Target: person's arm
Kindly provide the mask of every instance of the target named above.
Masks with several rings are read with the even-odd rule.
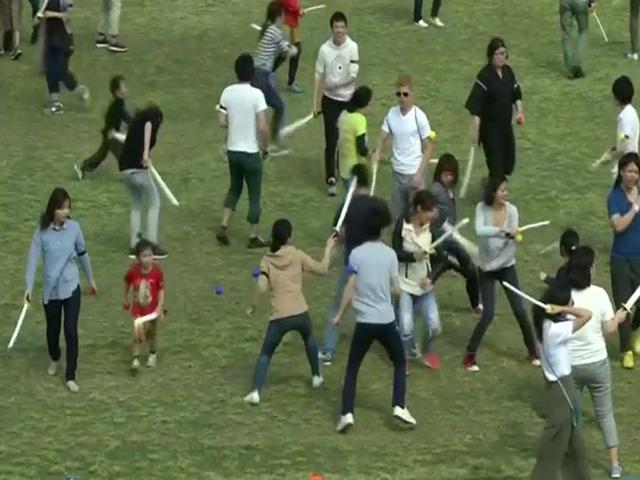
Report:
[[[512,100],[515,106],[517,122],[519,124],[524,124],[524,119],[523,100],[521,88],[518,82],[512,69],[510,69],[513,79],[513,83]]]
[[[611,318],[602,324],[603,330],[606,335],[611,334],[617,331],[620,325],[626,320],[628,316],[628,312],[624,308],[620,308],[615,314],[615,315]]]
[[[323,258],[320,262],[317,261],[302,251],[299,251],[302,264],[303,271],[318,274],[326,274],[329,270],[331,258],[336,244],[336,235],[332,234],[326,242]]]
[[[367,139],[366,134],[361,134],[355,138],[356,145],[356,149],[360,157],[367,158],[369,155],[369,151],[367,143]]]
[[[498,227],[490,225],[487,225],[487,221],[486,216],[488,208],[487,209],[482,202],[477,204],[476,208],[475,221],[475,225],[476,235],[479,237],[504,237],[504,233],[502,229]]]
[[[426,254],[422,252],[411,253],[404,250],[404,241],[402,233],[404,222],[403,218],[401,217],[396,220],[392,234],[392,247],[396,254],[398,261],[402,263],[410,263],[423,261]]]
[[[582,308],[573,307],[567,306],[561,306],[551,305],[550,307],[551,313],[556,315],[560,314],[573,316],[575,318],[571,320],[573,324],[572,333],[574,333],[582,328],[592,317],[592,311]]]
[[[260,147],[263,152],[267,151],[270,143],[270,134],[268,122],[266,114],[266,109],[256,113],[256,121],[258,133],[258,140]]]
[[[143,165],[147,166],[151,163],[150,154],[150,148],[152,132],[153,126],[151,122],[147,121],[144,127],[144,140],[143,161]]]
[[[321,46],[318,52],[315,65],[314,87],[313,94],[313,106],[312,110],[315,116],[321,113],[321,102],[324,91],[325,73],[326,69],[323,57],[323,50],[324,46]]]
[[[380,135],[377,146],[372,155],[371,162],[372,166],[376,166],[379,162],[381,156],[384,152],[387,142],[392,135],[390,126],[389,125],[389,112],[383,122],[381,129]]]
[[[158,318],[163,318],[164,316],[165,291],[164,288],[160,288],[158,292],[158,303],[155,312],[158,316]]]
[[[131,287],[131,270],[129,270],[125,276],[124,279],[124,291],[123,306],[124,310],[129,310],[131,307],[130,295]]]
[[[623,233],[631,224],[640,210],[640,206],[637,202],[632,204],[632,206],[626,214],[622,214],[620,205],[617,204],[614,191],[609,195],[607,203],[607,208],[611,226],[615,233]]]
[[[339,324],[342,317],[344,313],[351,303],[353,299],[355,290],[356,278],[356,274],[352,273],[349,277],[345,286],[339,308],[332,322],[336,325]]]
[[[416,112],[416,125],[418,129],[418,133],[421,138],[422,146],[422,160],[415,176],[417,185],[422,187],[424,176],[428,170],[428,168],[433,150],[433,144],[430,139],[429,135],[431,134],[431,127],[427,117],[421,111],[419,116]]]
[[[90,287],[93,289],[94,293],[97,290],[93,275],[93,273],[90,258],[86,250],[86,243],[81,229],[78,224],[78,229],[75,242],[75,250]]]
[[[28,255],[25,279],[26,286],[25,295],[25,300],[29,302],[31,301],[31,296],[35,279],[35,275],[40,257],[42,252],[41,233],[40,228],[37,228],[33,236]]]

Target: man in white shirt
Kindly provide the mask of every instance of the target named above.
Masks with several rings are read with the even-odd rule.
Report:
[[[399,218],[408,210],[411,198],[416,191],[424,188],[426,174],[433,147],[430,139],[434,136],[427,116],[421,109],[414,105],[414,97],[411,77],[407,75],[401,75],[396,82],[396,95],[398,99],[398,105],[390,109],[383,122],[381,135],[375,152],[372,157],[372,164],[377,165],[383,152],[388,139],[392,137],[392,151],[393,185],[391,203],[391,211],[394,219]]]
[[[258,235],[258,227],[261,211],[262,156],[260,152],[266,152],[270,138],[270,134],[266,117],[267,104],[263,93],[251,85],[255,70],[253,59],[250,54],[242,54],[236,60],[234,68],[239,82],[224,89],[221,96],[219,106],[219,122],[228,129],[227,140],[227,150],[230,178],[230,187],[224,201],[223,217],[216,235],[218,242],[223,245],[230,245],[227,231],[230,219],[240,197],[244,183],[246,181],[249,199],[249,211],[246,219],[250,224],[250,232],[248,248],[262,248],[267,245]]]
[[[638,146],[640,134],[640,121],[636,110],[631,103],[633,99],[634,91],[634,87],[631,80],[628,76],[624,75],[617,78],[612,85],[612,92],[616,106],[620,112],[617,117],[616,140],[616,146],[612,148],[608,158],[613,163],[611,172],[614,178],[618,175],[618,162],[623,155],[631,152],[638,153]]]
[[[331,16],[330,23],[332,31],[332,38],[328,39],[320,48],[316,62],[313,103],[313,111],[315,115],[322,113],[324,122],[325,142],[324,158],[325,162],[325,179],[328,186],[328,196],[336,196],[336,183],[338,132],[338,119],[354,92],[359,68],[359,58],[358,45],[347,34],[347,16],[341,12],[336,12]]]

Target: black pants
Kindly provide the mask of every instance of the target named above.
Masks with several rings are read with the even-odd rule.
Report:
[[[423,19],[422,10],[423,12],[423,0],[414,0],[414,15],[413,13],[414,22],[418,22]],[[442,0],[433,0],[431,10],[430,17],[433,18],[438,17],[439,11],[442,4]]]
[[[109,152],[118,160],[122,146],[122,143],[115,139],[109,139],[103,136],[102,142],[96,151],[91,156],[84,160],[81,166],[81,170],[86,173],[94,171],[106,158]]]
[[[496,303],[496,283],[505,281],[519,289],[519,282],[515,265],[512,266],[495,271],[489,272],[483,272],[481,269],[479,274],[480,286],[480,292],[483,303],[483,311],[481,319],[476,325],[467,347],[467,352],[475,354],[487,330],[494,318]],[[531,325],[521,298],[510,290],[503,288],[521,330],[524,343],[530,355],[536,354],[535,342]]]
[[[453,270],[465,278],[466,282],[466,290],[471,307],[475,309],[480,303],[479,282],[478,269],[467,252],[455,241],[445,241],[442,249],[438,249],[437,254],[432,263],[432,274],[431,279],[434,284],[443,273],[449,270]]]
[[[71,296],[63,300],[50,300],[44,306],[47,328],[47,338],[48,350],[51,360],[57,362],[61,356],[61,352],[59,340],[62,322],[62,316],[64,310],[64,333],[66,345],[66,368],[65,381],[75,380],[76,375],[78,352],[78,324],[81,301],[80,289],[78,286]]]
[[[297,50],[297,55],[290,57],[289,62],[288,80],[287,85],[290,86],[295,82],[299,66],[300,58],[302,51],[302,42],[298,41],[293,43]],[[273,71],[274,72],[286,61],[287,57],[286,55],[280,55],[275,59]]]
[[[619,306],[626,302],[640,284],[640,261],[636,260],[613,257],[611,257],[610,264],[610,271],[613,299],[616,306]],[[632,318],[627,318],[619,327],[620,351],[624,353],[632,350],[632,333],[640,328],[640,307],[636,306],[635,311]]]
[[[45,50],[45,72],[48,89],[50,94],[58,94],[60,91],[60,83],[63,83],[66,88],[70,91],[74,91],[77,87],[78,83],[74,75],[69,69],[69,61],[72,51],[70,50],[53,46],[47,46]]]
[[[385,324],[358,323],[355,327],[350,348],[345,375],[342,396],[342,414],[353,413],[358,372],[364,358],[374,340],[378,341],[386,351],[393,364],[394,372],[392,407],[398,406],[405,407],[406,375],[403,346],[396,322],[392,322]]]
[[[323,117],[325,138],[325,150],[324,154],[325,164],[325,179],[328,185],[332,178],[335,182],[337,167],[337,149],[339,134],[338,126],[337,122],[340,115],[346,108],[347,103],[332,99],[324,95],[322,98],[322,105],[321,105]]]
[[[515,168],[516,156],[516,147],[513,129],[510,124],[502,125],[497,125],[489,123],[485,124],[481,124],[481,129],[480,138],[484,151],[487,167],[491,178],[501,179],[512,174]]]

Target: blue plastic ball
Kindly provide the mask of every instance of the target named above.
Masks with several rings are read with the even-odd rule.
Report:
[[[217,286],[215,289],[216,295],[222,295],[224,291],[224,288],[221,286]]]

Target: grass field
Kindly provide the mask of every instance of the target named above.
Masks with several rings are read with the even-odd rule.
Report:
[[[273,360],[261,406],[250,409],[242,402],[265,327],[266,307],[250,320],[243,313],[260,253],[246,251],[245,198],[231,230],[232,247],[218,248],[213,235],[229,175],[216,150],[224,135],[216,124],[214,107],[224,86],[233,80],[232,61],[240,51],[254,51],[256,34],[247,24],[262,21],[263,0],[133,0],[124,2],[122,31],[131,51],[118,57],[95,49],[92,42],[98,2],[78,3],[74,21],[77,50],[71,68],[93,92],[93,103],[87,111],[67,96],[63,118],[44,117],[45,81],[37,72],[35,51],[28,47],[19,63],[0,58],[0,186],[2,273],[0,280],[0,338],[8,341],[20,308],[26,253],[36,220],[53,186],[66,186],[73,198],[73,213],[84,228],[100,292],[96,299],[83,298],[80,332],[79,395],[67,394],[60,378],[48,378],[43,312],[33,308],[11,355],[0,354],[0,479],[55,480],[71,474],[79,480],[116,479],[305,479],[310,472],[322,472],[326,479],[525,479],[532,468],[536,442],[541,429],[541,373],[527,364],[516,324],[502,296],[497,317],[478,355],[483,371],[473,376],[461,369],[461,357],[473,324],[460,279],[448,276],[437,286],[444,331],[440,344],[443,368],[435,373],[415,365],[408,382],[408,405],[419,424],[414,432],[397,432],[389,421],[392,370],[379,351],[367,358],[360,376],[355,427],[346,437],[333,433],[351,324],[345,321],[338,362],[324,369],[325,387],[312,392],[302,345],[297,337],[286,338]],[[608,257],[610,238],[604,203],[610,180],[607,170],[593,172],[587,167],[614,139],[615,111],[610,98],[610,84],[617,74],[627,73],[638,83],[638,66],[621,58],[627,46],[627,2],[603,6],[599,13],[612,41],[606,45],[593,23],[585,79],[574,83],[563,79],[556,1],[444,1],[445,30],[420,31],[411,25],[410,0],[325,0],[330,9],[303,18],[304,51],[299,78],[308,92],[298,97],[285,94],[291,119],[310,111],[314,55],[328,33],[327,14],[339,6],[349,15],[352,35],[361,47],[361,82],[372,86],[376,95],[369,114],[372,142],[386,109],[394,102],[393,82],[400,71],[414,75],[419,99],[439,136],[436,150],[466,156],[468,115],[462,107],[491,35],[504,35],[524,94],[528,125],[518,129],[518,163],[511,191],[523,223],[551,219],[554,227],[529,234],[518,249],[519,272],[525,289],[536,292],[539,269],[554,270],[559,261],[555,254],[538,253],[571,224],[600,254],[598,282],[609,288]],[[169,317],[160,329],[159,367],[133,378],[129,374],[131,320],[120,310],[122,278],[127,266],[129,200],[116,178],[116,164],[110,159],[99,172],[80,184],[71,169],[97,146],[110,75],[125,74],[135,105],[154,100],[162,106],[166,116],[153,159],[183,205],[177,210],[164,201],[161,217],[161,237],[171,255],[164,263]],[[296,244],[319,256],[337,201],[324,196],[321,125],[318,121],[290,141],[297,154],[267,164],[264,186],[264,234],[276,218],[286,215],[294,223]],[[616,358],[617,338],[612,338],[615,404],[625,471],[640,473],[637,412],[640,372],[622,371]],[[333,292],[336,267],[329,278],[308,279],[306,289],[317,336],[321,337],[324,312]],[[605,477],[608,459],[587,401],[584,430],[594,475]],[[388,165],[381,171],[379,194],[387,196],[390,172]],[[461,214],[471,214],[475,198],[461,204]],[[214,285],[224,285],[225,295],[215,296]]]

